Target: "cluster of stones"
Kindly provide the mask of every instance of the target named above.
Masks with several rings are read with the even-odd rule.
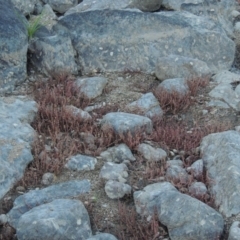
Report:
[[[240,14],[234,10],[235,1],[231,0],[215,1],[201,1],[197,4],[187,3],[183,0],[143,1],[139,0],[127,1],[100,0],[96,1],[84,0],[78,4],[78,0],[43,0],[44,4],[37,0],[20,1],[16,0],[8,1],[0,0],[0,33],[0,43],[3,47],[0,56],[0,92],[4,93],[14,91],[14,86],[26,80],[27,51],[31,62],[38,70],[47,75],[53,72],[63,71],[74,74],[83,73],[105,72],[140,71],[154,75],[163,82],[158,85],[167,91],[178,91],[182,94],[187,94],[189,90],[184,79],[189,76],[206,76],[215,75],[212,79],[217,85],[208,95],[213,98],[209,105],[221,108],[232,108],[239,111],[239,87],[233,88],[233,84],[238,84],[239,74],[229,72],[234,59],[235,43],[229,38],[234,35],[233,19]],[[160,182],[148,185],[144,189],[134,192],[134,201],[136,209],[139,214],[148,218],[157,210],[159,221],[168,228],[169,236],[171,240],[218,239],[223,233],[224,219],[240,213],[239,179],[240,171],[240,132],[233,131],[211,134],[203,139],[200,148],[202,158],[192,164],[189,168],[185,169],[181,160],[176,157],[170,160],[164,149],[154,147],[147,143],[141,143],[136,150],[148,161],[162,162],[167,161],[167,170],[164,179]],[[8,223],[15,228],[18,239],[99,239],[113,240],[117,238],[109,234],[101,233],[93,236],[87,211],[81,201],[71,199],[91,190],[90,180],[76,181],[57,184],[28,192],[16,198],[13,207],[7,215],[0,215],[0,224]],[[1,97],[0,105],[0,198],[3,199],[5,195],[23,175],[26,167],[33,159],[31,152],[31,144],[36,133],[29,125],[37,111],[37,104],[25,96]],[[107,125],[111,126],[116,133],[133,132],[141,130],[143,134],[151,134],[153,125],[152,120],[153,116],[163,117],[163,112],[157,100],[152,93],[148,93],[128,105],[129,110],[140,109],[143,115],[120,112],[112,112],[105,115],[101,121],[102,130]],[[98,176],[106,180],[105,191],[109,198],[117,199],[131,193],[133,189],[128,183],[128,166],[136,159],[127,146],[122,143],[101,153],[100,156],[105,162]],[[107,83],[107,79],[102,77],[78,78],[76,84],[90,100],[99,96]],[[94,169],[98,158],[80,155],[70,156],[65,167],[73,171],[90,171]],[[24,16],[33,13],[42,13],[42,26],[36,33],[34,39],[28,41],[26,20]],[[168,180],[178,180],[188,183],[189,173],[193,173],[195,180],[189,187],[189,191],[196,198],[180,193]],[[87,121],[91,118],[91,111],[98,105],[81,110],[69,104],[66,109],[72,114],[80,116]],[[214,197],[215,204],[219,207],[218,211],[197,200],[208,192]],[[239,222],[234,222],[231,227],[228,240],[240,239]],[[211,180],[207,188],[200,180],[204,167]],[[48,172],[43,178],[43,185],[51,184],[52,175]],[[84,134],[84,138],[90,145],[94,136]],[[152,12],[158,10],[161,6],[175,11],[166,11]],[[62,15],[59,19],[52,10]]]

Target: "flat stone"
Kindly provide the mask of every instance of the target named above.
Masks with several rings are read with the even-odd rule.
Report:
[[[7,215],[9,219],[9,224],[15,228],[17,227],[19,219],[23,214],[29,211],[33,208],[42,204],[50,202],[56,199],[76,197],[80,195],[81,194],[86,193],[90,191],[90,182],[87,180],[78,181],[80,180],[75,180],[73,181],[72,181],[61,183],[54,185],[38,190],[32,190],[27,193],[20,196],[16,198],[14,202],[14,206]]]
[[[18,222],[16,230],[16,234],[19,240],[24,239],[29,239],[50,240],[55,239],[64,240],[69,239],[76,240],[74,239],[84,240],[91,236],[92,234],[89,216],[87,211],[84,206],[82,202],[78,200],[66,199],[59,199],[51,201],[53,202],[40,205],[33,208],[21,216]]]
[[[121,112],[113,112],[105,115],[102,120],[101,123],[103,129],[106,127],[112,127],[115,132],[115,133],[119,134],[131,132],[133,134],[141,134],[145,133],[150,134],[152,131],[152,122],[149,118],[134,114],[132,114]]]

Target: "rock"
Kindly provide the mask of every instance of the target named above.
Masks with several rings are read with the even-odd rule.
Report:
[[[240,80],[240,75],[226,70],[225,71],[221,71],[217,73],[217,74],[212,77],[212,80],[213,78],[214,82],[216,82],[220,84],[221,83],[230,84],[236,82]]]
[[[49,4],[45,4],[42,9],[41,14],[40,22],[44,24],[41,25],[44,25],[54,20],[57,20],[57,16],[56,15]]]
[[[87,171],[94,170],[95,168],[96,162],[97,164],[97,159],[92,157],[79,154],[78,155],[70,157],[68,160],[68,161],[65,166],[67,168],[71,170],[78,171]]]
[[[95,143],[96,138],[90,133],[88,132],[82,132],[78,135],[80,135],[80,139],[85,143],[89,145],[94,145]]]
[[[38,0],[23,0],[25,1],[19,0],[11,0],[11,1],[16,8],[23,14],[26,16],[28,16],[33,13],[33,12],[35,8],[36,3],[37,5]]]
[[[26,71],[28,42],[27,29],[25,24],[26,20],[22,14],[15,9],[11,1],[0,0],[0,23],[0,33],[1,31],[0,40],[0,44],[1,48],[0,55],[0,93],[13,92],[15,85],[20,83],[24,81],[26,77],[27,73]]]
[[[0,199],[12,188],[15,183],[21,179],[27,166],[33,159],[31,152],[31,144],[33,141],[35,136],[35,132],[29,124],[33,119],[37,111],[37,107],[35,102],[22,96],[16,97],[6,97],[0,98],[0,177]]]
[[[80,92],[84,94],[87,98],[92,99],[93,99],[102,94],[102,92],[106,85],[108,81],[106,78],[102,77],[91,77],[87,78],[78,78],[76,81],[76,86],[80,88]]]
[[[100,233],[87,239],[88,240],[116,240],[118,239],[114,236],[108,233]]]
[[[193,174],[194,178],[198,180],[202,180],[203,178],[203,161],[204,160],[200,159],[196,161],[189,167],[187,169],[188,172]]]
[[[182,0],[177,1],[171,0],[163,0],[162,4],[165,8],[177,11],[187,11],[192,13],[198,16],[202,16],[208,18],[209,18],[217,24],[227,32],[229,36],[232,36],[233,32],[231,13],[235,8],[236,4],[235,0],[223,0],[219,1],[203,0],[188,0],[190,1]]]
[[[38,71],[43,73],[46,75],[51,75],[56,73],[60,73],[77,74],[78,70],[75,61],[74,57],[75,53],[70,39],[67,30],[63,28],[57,27],[53,28],[53,30],[49,30],[45,27],[41,27],[35,34],[33,40],[32,38],[29,44],[29,59],[31,63]]]
[[[240,239],[240,229],[239,225],[240,227],[239,223],[240,225],[239,221],[234,221],[236,222],[232,222],[234,223],[232,224],[230,229],[229,232],[228,240],[236,240]]]
[[[98,10],[71,14],[63,17],[58,23],[63,25],[68,29],[75,49],[78,55],[77,63],[80,67],[83,74],[91,73],[101,71],[115,72],[130,71],[141,71],[145,73],[154,73],[159,56],[165,57],[171,54],[178,55],[201,60],[207,64],[211,73],[215,73],[221,70],[226,70],[230,68],[234,60],[235,48],[234,41],[230,40],[218,25],[207,18],[197,16],[187,12],[171,12],[145,13],[133,11],[115,10]],[[166,45],[166,35],[168,39],[168,43]]]
[[[159,9],[161,4],[162,0],[153,0],[147,1],[137,0],[131,1],[133,0],[123,0],[119,1],[113,0],[100,0],[96,1],[88,0],[84,0],[76,6],[71,8],[64,14],[65,16],[70,14],[87,11],[104,10],[104,9],[119,10],[136,11],[139,9],[145,11],[154,11]]]
[[[141,116],[135,114],[131,114],[122,112],[113,112],[105,115],[101,121],[102,129],[106,128],[107,129],[108,127],[113,128],[114,132],[118,134],[122,134],[130,132],[132,135],[136,134],[140,134],[140,135],[145,133],[150,134],[152,131],[152,122],[149,118]]]
[[[43,2],[49,4],[52,8],[54,10],[60,13],[64,13],[72,7],[76,6],[78,4],[78,0],[59,0],[61,1],[57,0],[43,0]]]
[[[148,216],[152,216],[156,209],[159,221],[168,228],[169,236],[171,240],[197,240],[216,239],[220,237],[223,231],[224,223],[223,216],[210,207],[202,202],[187,195],[179,193],[170,183],[166,182],[157,183],[146,186],[142,191],[136,191],[134,194],[134,200],[137,212],[142,215]]]
[[[159,148],[154,148],[147,144],[143,143],[138,145],[137,150],[146,160],[151,161],[158,162],[163,161],[167,158],[167,154],[163,149]]]
[[[156,77],[160,80],[163,80],[175,78],[183,78],[200,77],[204,77],[211,76],[211,72],[209,68],[206,63],[197,59],[195,59],[183,56],[177,55],[168,55],[170,56],[159,58],[159,59],[156,65],[155,72]]]
[[[131,186],[127,184],[121,182],[110,180],[106,183],[105,187],[105,191],[108,197],[112,199],[119,199],[123,197],[127,194],[131,194]]]
[[[54,179],[56,178],[54,174],[52,173],[44,173],[42,177],[42,179],[41,183],[46,186],[47,186],[53,183]]]
[[[166,162],[168,167],[166,173],[166,178],[168,181],[172,181],[176,183],[181,182],[179,183],[186,184],[187,184],[189,180],[189,176],[185,169],[177,162],[173,160],[170,160]]]
[[[233,89],[231,84],[225,83],[221,83],[209,92],[209,96],[213,98],[223,100],[228,104],[234,109],[238,111],[240,110],[240,95],[237,94]]]
[[[158,85],[157,90],[163,90],[169,93],[173,93],[176,92],[180,94],[185,95],[189,92],[189,89],[185,79],[183,78],[176,78],[174,79],[167,79],[162,82]]]
[[[207,103],[206,106],[209,107],[216,107],[225,109],[229,109],[230,107],[228,104],[220,100],[209,100],[211,101]]]
[[[90,181],[86,180],[79,181],[79,180],[72,181],[61,183],[44,188],[40,190],[32,190],[25,194],[21,195],[14,200],[14,206],[7,215],[9,219],[9,224],[15,228],[17,227],[19,219],[22,215],[29,211],[37,206],[50,202],[56,199],[76,197],[81,194],[86,193],[90,191]]]
[[[136,110],[141,112],[141,114],[145,116],[150,118],[159,117],[161,118],[163,115],[164,114],[162,109],[161,108],[157,99],[152,93],[145,93],[147,94],[143,94],[141,98],[129,104],[127,107],[130,111],[132,111]]]
[[[8,221],[7,215],[3,214],[0,214],[0,226],[6,224]]]
[[[78,117],[82,120],[84,121],[88,121],[92,119],[91,115],[87,112],[72,105],[68,105],[64,107],[64,111],[65,110],[74,116]]]
[[[68,239],[75,239],[84,240],[91,236],[92,234],[89,216],[82,202],[78,200],[66,199],[58,199],[52,201],[52,202],[40,205],[33,208],[21,216],[17,224],[16,233],[19,240],[28,239],[50,240],[55,239],[63,240]]]
[[[151,11],[149,12],[154,11],[156,11],[160,9],[162,2],[162,0],[133,0],[132,2],[132,6],[133,6],[141,10],[142,11],[147,11],[145,12]]]
[[[125,179],[128,177],[128,169],[126,165],[122,163],[121,164],[117,164],[110,162],[106,162],[103,167],[102,167],[100,172],[99,177],[108,180],[113,180],[118,181],[124,183],[128,180]]]
[[[116,163],[122,163],[124,160],[135,161],[136,159],[133,155],[131,151],[126,144],[119,144],[119,145],[109,148],[105,151],[100,154],[100,155],[103,159],[103,160]]]
[[[240,156],[240,150],[239,146],[240,138],[240,133],[235,131],[226,131],[224,132],[211,134],[203,138],[200,148],[207,176],[212,180],[209,183],[209,190],[214,198],[216,206],[219,206],[219,211],[227,217],[240,213],[240,194],[238,190],[240,185],[239,184],[240,164],[239,160]]]
[[[207,190],[207,189],[204,183],[200,182],[195,182],[191,184],[189,188],[189,192],[191,195],[192,196],[193,196],[201,200],[202,199],[204,199],[205,194],[206,196]]]

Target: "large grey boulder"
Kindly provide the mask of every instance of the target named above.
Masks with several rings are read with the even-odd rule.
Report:
[[[33,142],[35,135],[35,131],[29,124],[33,119],[37,111],[37,106],[35,102],[22,96],[16,97],[6,97],[0,98],[0,199],[10,190],[17,181],[21,179],[27,166],[33,159],[31,152],[31,143]]]
[[[35,239],[42,240],[51,240],[55,239],[62,240],[70,239],[73,240],[77,239],[80,240],[84,240],[91,236],[92,234],[88,213],[82,202],[78,200],[64,199],[58,199],[48,203],[44,204],[35,207],[26,213],[21,216],[17,225],[16,234],[19,240],[31,240]]]
[[[161,183],[157,183],[146,186],[142,191],[136,191],[134,194],[134,200],[137,212],[142,215],[149,216],[152,216],[156,210],[159,221],[168,228],[169,235],[171,240],[196,240],[219,239],[223,231],[224,223],[223,217],[216,211],[202,202],[185,194],[181,194],[173,185],[167,182],[163,182]]]
[[[98,10],[71,14],[63,17],[58,23],[68,28],[73,45],[78,55],[77,61],[83,73],[89,73],[99,71],[124,71],[128,70],[135,71],[140,71],[148,73],[153,73],[158,59],[167,56],[171,54],[190,57],[206,62],[211,72],[215,73],[221,70],[229,69],[233,63],[235,51],[235,45],[233,41],[229,39],[219,26],[207,18],[197,16],[187,12],[171,12],[145,13],[133,11],[109,10],[96,11]]]
[[[50,75],[54,73],[59,73],[59,72],[71,74],[77,74],[78,71],[74,56],[75,55],[71,40],[68,35],[67,31],[63,28],[55,28],[51,31],[44,27],[42,27],[35,34],[33,39],[31,39],[29,46],[29,59],[31,63],[38,71],[47,75]]]
[[[202,142],[200,146],[201,151],[202,155],[202,159],[207,172],[207,176],[210,178],[209,185],[209,189],[215,200],[215,204],[219,207],[219,211],[227,217],[238,214],[240,213],[240,191],[239,193],[240,185],[240,149],[239,145],[240,141],[240,133],[236,131],[225,131],[227,132],[217,133],[211,134],[203,138]]]
[[[35,207],[52,201],[57,199],[66,198],[76,197],[81,194],[86,193],[90,191],[90,182],[87,180],[78,181],[78,180],[71,181],[57,184],[38,190],[32,190],[27,193],[16,198],[14,202],[14,206],[7,215],[8,216],[9,224],[15,228],[17,227],[19,219],[21,216]]]
[[[11,1],[0,0],[0,35],[0,89],[0,93],[7,92],[11,92],[16,84],[24,81],[26,77],[26,71],[28,42],[27,29],[24,23],[25,19],[23,15],[16,9],[14,7]]]

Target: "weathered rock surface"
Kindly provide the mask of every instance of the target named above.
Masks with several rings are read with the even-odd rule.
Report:
[[[60,13],[64,13],[69,9],[72,7],[76,6],[78,4],[78,0],[59,0],[61,1],[57,0],[43,0],[43,2],[49,4],[52,8],[54,10]]]
[[[206,63],[197,59],[195,59],[183,56],[177,55],[170,55],[168,56],[159,58],[159,59],[156,65],[155,73],[156,77],[160,80],[163,80],[175,78],[183,78],[198,77],[202,77],[211,76],[211,72],[209,68]]]
[[[131,151],[126,144],[119,144],[119,145],[109,148],[105,151],[100,154],[100,155],[103,159],[103,160],[116,163],[122,163],[124,160],[135,161],[136,159],[133,155]]]
[[[145,132],[149,134],[152,132],[152,122],[149,118],[141,116],[135,114],[131,114],[122,112],[111,112],[113,113],[109,113],[104,116],[101,122],[103,130],[106,127],[112,127],[115,132],[119,134],[131,132],[133,135],[137,133],[139,134],[143,134]]]
[[[14,202],[14,206],[11,210],[7,215],[9,224],[15,228],[17,227],[19,219],[22,215],[31,210],[31,209],[43,204],[48,203],[56,199],[68,198],[75,197],[81,194],[86,193],[90,191],[90,182],[87,180],[77,181],[79,180],[73,180],[75,181],[71,181],[58,184],[47,187],[40,190],[32,190],[27,193],[16,198]]]
[[[78,171],[87,171],[94,170],[95,166],[97,162],[97,159],[93,157],[83,155],[79,154],[78,155],[70,157],[68,160],[68,161],[65,166],[67,168],[71,170]]]
[[[119,199],[123,197],[127,194],[131,194],[131,186],[127,184],[121,182],[110,180],[106,183],[105,187],[105,191],[108,197],[112,199]]]
[[[35,34],[33,39],[29,42],[29,58],[32,64],[38,71],[48,75],[59,73],[77,74],[78,70],[75,61],[74,57],[75,53],[70,39],[67,32],[64,28],[54,28],[56,29],[51,31],[44,27],[41,27]]]
[[[1,48],[0,55],[0,93],[8,92],[12,92],[16,84],[24,81],[26,77],[27,71],[26,65],[27,63],[27,56],[28,42],[27,29],[25,23],[26,20],[23,15],[15,9],[11,1],[0,0],[0,23],[0,44]]]
[[[141,191],[136,191],[134,194],[134,200],[137,212],[143,215],[152,215],[156,209],[159,221],[168,228],[170,239],[175,240],[202,240],[219,238],[223,230],[224,223],[223,218],[218,212],[196,199],[184,194],[179,193],[169,182],[150,184]]]
[[[113,180],[124,183],[127,181],[128,173],[128,168],[124,163],[118,164],[110,162],[106,162],[102,168],[100,172],[99,177],[104,179],[107,180]]]
[[[93,99],[102,94],[102,92],[108,81],[107,78],[101,77],[91,77],[89,78],[78,78],[76,81],[76,86],[79,87],[81,93],[83,93],[87,98],[92,99]]]
[[[48,240],[57,239],[62,240],[69,239],[76,240],[74,239],[84,240],[91,236],[92,234],[89,217],[87,211],[81,201],[77,200],[65,199],[58,199],[52,201],[52,202],[40,205],[33,208],[21,216],[18,222],[16,230],[17,236],[19,240],[27,239],[31,239]]]
[[[148,144],[143,143],[138,145],[137,150],[146,160],[151,161],[159,162],[160,161],[164,161],[166,159],[167,155],[167,154],[163,149],[159,148],[155,148],[151,146]]]
[[[37,111],[37,107],[35,102],[26,98],[22,96],[16,97],[6,97],[0,98],[0,199],[10,190],[17,181],[21,179],[27,166],[33,159],[31,152],[31,144],[35,136],[35,132],[29,124],[33,119]]]
[[[169,93],[173,93],[176,92],[182,95],[186,95],[189,91],[189,89],[186,80],[183,78],[175,78],[173,79],[167,79],[162,82],[158,85],[157,90],[159,89],[159,90],[161,89]]]
[[[239,145],[240,141],[240,133],[235,131],[226,131],[226,132],[211,134],[203,138],[200,148],[202,153],[202,159],[207,172],[207,176],[212,180],[209,182],[210,186],[209,190],[213,195],[215,200],[215,204],[219,207],[219,211],[223,214],[228,217],[240,213],[240,194],[238,190],[240,186],[240,180],[239,176],[240,172],[240,163],[239,159],[240,155],[240,149]]]
[[[39,0],[23,0],[25,1],[19,0],[11,0],[11,1],[16,8],[23,14],[26,16],[32,14],[38,1]]]
[[[107,233],[102,233],[98,234],[87,239],[88,240],[117,240],[117,238],[111,234]]]
[[[126,107],[132,111],[137,110],[135,111],[140,111],[140,114],[150,118],[158,117],[162,117],[163,115],[163,111],[160,106],[158,101],[154,95],[152,94],[154,93],[145,93],[147,94],[143,94],[143,96],[139,99],[138,100],[131,103]]]
[[[170,54],[186,56],[206,62],[211,72],[215,73],[220,70],[229,69],[233,62],[235,51],[235,45],[215,23],[206,18],[197,16],[187,12],[173,12],[145,13],[131,11],[111,10],[104,10],[100,11],[91,11],[71,14],[64,17],[58,22],[68,28],[73,45],[78,54],[77,64],[81,67],[82,73],[89,73],[99,71],[124,71],[128,70],[135,71],[140,71],[148,73],[154,73],[157,61],[160,57],[164,57]],[[166,45],[166,36],[169,42]],[[204,52],[202,47],[204,44]]]
[[[199,16],[204,16],[209,18],[219,25],[231,36],[232,36],[233,32],[233,27],[232,22],[231,13],[235,8],[236,4],[235,0],[223,0],[219,1],[213,0],[181,0],[177,1],[171,0],[163,0],[162,5],[163,6],[168,9],[180,11],[187,11]]]
[[[128,11],[132,9],[134,11],[138,10],[138,9],[142,11],[155,11],[159,9],[161,5],[162,1],[163,0],[123,0],[119,1],[115,0],[100,0],[96,1],[88,0],[84,0],[76,6],[69,9],[64,15],[68,15],[74,13],[88,11],[102,10],[106,9],[117,10],[128,10]]]
[[[239,221],[235,221],[235,223],[234,221],[230,229],[229,234],[228,240],[238,240],[240,237],[240,230],[239,226],[240,222]]]

